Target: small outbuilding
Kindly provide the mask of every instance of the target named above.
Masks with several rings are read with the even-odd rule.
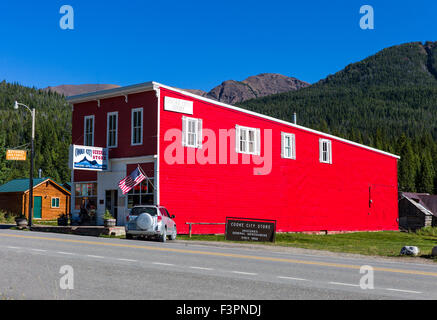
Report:
[[[403,192],[400,193],[399,206],[399,226],[401,229],[414,230],[429,226],[437,226],[437,195],[432,195],[425,193],[413,193]]]
[[[62,214],[70,214],[70,191],[49,178],[33,178],[33,209],[34,207],[33,219],[50,220],[55,220]],[[17,179],[9,181],[5,184],[0,186],[0,209],[14,215],[28,215],[29,197],[29,179]]]

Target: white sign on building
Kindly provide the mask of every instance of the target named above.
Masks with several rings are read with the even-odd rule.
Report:
[[[193,113],[193,102],[191,101],[185,100],[169,97],[165,96],[167,97],[164,97],[164,110],[168,111],[172,111],[180,113],[188,114],[192,115]]]
[[[76,145],[72,145],[70,148],[70,168],[74,170],[84,170],[101,171],[105,171],[109,170],[108,152],[108,148],[103,148],[86,146]]]

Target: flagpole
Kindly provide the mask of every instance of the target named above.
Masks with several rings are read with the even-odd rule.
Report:
[[[149,182],[150,182],[154,190],[155,190],[154,184],[150,181],[150,179],[147,175],[142,169],[138,163],[138,168],[141,173],[145,176],[148,181]]]

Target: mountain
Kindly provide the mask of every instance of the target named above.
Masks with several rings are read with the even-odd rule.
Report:
[[[256,76],[252,76],[242,81],[229,80],[224,82],[220,85],[207,92],[197,89],[182,89],[185,91],[201,96],[210,98],[222,102],[232,104],[239,103],[246,100],[278,93],[297,90],[311,85],[295,78],[289,77],[283,75],[270,73],[264,73]],[[61,85],[52,87],[50,86],[43,90],[55,92],[61,95],[69,96],[104,90],[120,87],[118,85],[106,84],[84,84],[80,85]]]
[[[290,121],[295,111],[299,124],[400,155],[399,165],[399,186],[402,191],[437,193],[437,42],[413,42],[387,48],[361,61],[354,63],[310,86],[296,81],[293,88],[293,78],[272,74],[263,74],[240,81],[227,81],[210,92],[196,91],[191,92],[232,103],[253,97],[236,105],[240,107]],[[70,177],[68,166],[68,147],[71,142],[71,108],[62,96],[52,90],[40,90],[2,81],[0,85],[0,183],[11,179],[28,176],[29,161],[13,162],[5,160],[5,149],[13,147],[26,148],[30,138],[30,123],[28,113],[24,110],[14,110],[12,106],[15,100],[37,107],[35,175],[38,168],[42,168],[44,175],[49,176],[60,182],[68,181]],[[231,90],[234,85],[238,90]],[[94,87],[91,91],[101,89]],[[264,96],[273,92],[276,94]]]
[[[299,80],[295,78],[273,73],[265,73],[249,77],[243,81],[227,80],[204,95],[205,97],[217,100],[218,101],[230,104],[236,104],[247,100],[284,92],[295,91],[310,86],[310,84]]]
[[[309,87],[296,91],[272,95],[243,102],[238,106],[254,111],[290,121],[296,111],[298,124],[313,128],[394,153],[401,156],[399,163],[399,180],[400,190],[437,193],[437,42],[413,42],[387,48],[359,62],[350,64],[340,71],[323,79]]]
[[[110,84],[84,84],[80,85],[61,85],[52,87],[50,86],[43,90],[55,92],[61,95],[67,96],[71,96],[76,95],[103,90],[111,89],[120,87],[121,86]]]
[[[64,97],[54,92],[34,88],[30,88],[14,83],[13,84],[2,81],[0,85],[0,184],[15,178],[29,177],[29,161],[5,161],[6,149],[12,148],[25,149],[29,150],[29,144],[31,137],[31,118],[29,112],[22,107],[15,111],[13,107],[15,99],[36,110],[36,116],[35,127],[36,131],[35,144],[35,163],[34,176],[38,177],[38,169],[41,168],[44,176],[48,176],[60,183],[69,181],[71,176],[68,167],[69,146],[71,142],[71,106],[66,102]]]

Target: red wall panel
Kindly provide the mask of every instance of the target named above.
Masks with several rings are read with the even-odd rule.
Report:
[[[84,117],[90,115],[95,115],[94,146],[103,147],[107,147],[107,113],[118,111],[118,147],[109,149],[109,158],[120,158],[153,155],[157,153],[157,99],[155,91],[129,94],[127,104],[123,96],[105,99],[100,100],[100,106],[99,108],[96,101],[92,101],[75,104],[74,107],[72,121],[72,144],[83,145],[84,141]],[[131,110],[135,108],[143,108],[143,144],[138,146],[131,146]],[[95,173],[88,173],[85,171],[75,170],[75,181],[89,181],[90,177],[96,177]]]
[[[276,219],[278,231],[318,231],[397,230],[397,159],[389,156],[343,142],[339,140],[332,139],[333,164],[319,163],[319,138],[324,136],[301,129],[285,125],[190,97],[161,87],[160,118],[160,204],[166,206],[172,214],[175,214],[179,232],[188,233],[188,228],[185,222],[225,222],[225,217],[236,217]],[[264,129],[272,129],[272,168],[270,173],[262,175],[254,174],[262,165],[255,164],[253,160],[260,160],[259,156],[252,156],[251,164],[242,164],[242,155],[238,154],[239,164],[191,164],[172,164],[164,157],[165,151],[174,141],[164,141],[164,134],[171,129],[182,129],[182,114],[164,110],[164,96],[193,101],[195,114],[186,116],[203,119],[203,130],[210,129],[217,133],[221,129],[234,129],[236,124],[261,129],[261,157],[265,156],[263,149],[266,144]],[[296,134],[296,160],[281,159],[281,131]],[[193,226],[194,233],[207,233],[223,232],[225,227],[211,226]],[[234,142],[235,136],[228,138],[228,159],[235,154]],[[198,152],[198,149],[183,148],[185,152]],[[370,197],[373,197],[374,206],[369,206]],[[385,186],[383,189],[373,186]],[[373,192],[369,193],[369,186]],[[216,158],[218,163],[218,151]]]

